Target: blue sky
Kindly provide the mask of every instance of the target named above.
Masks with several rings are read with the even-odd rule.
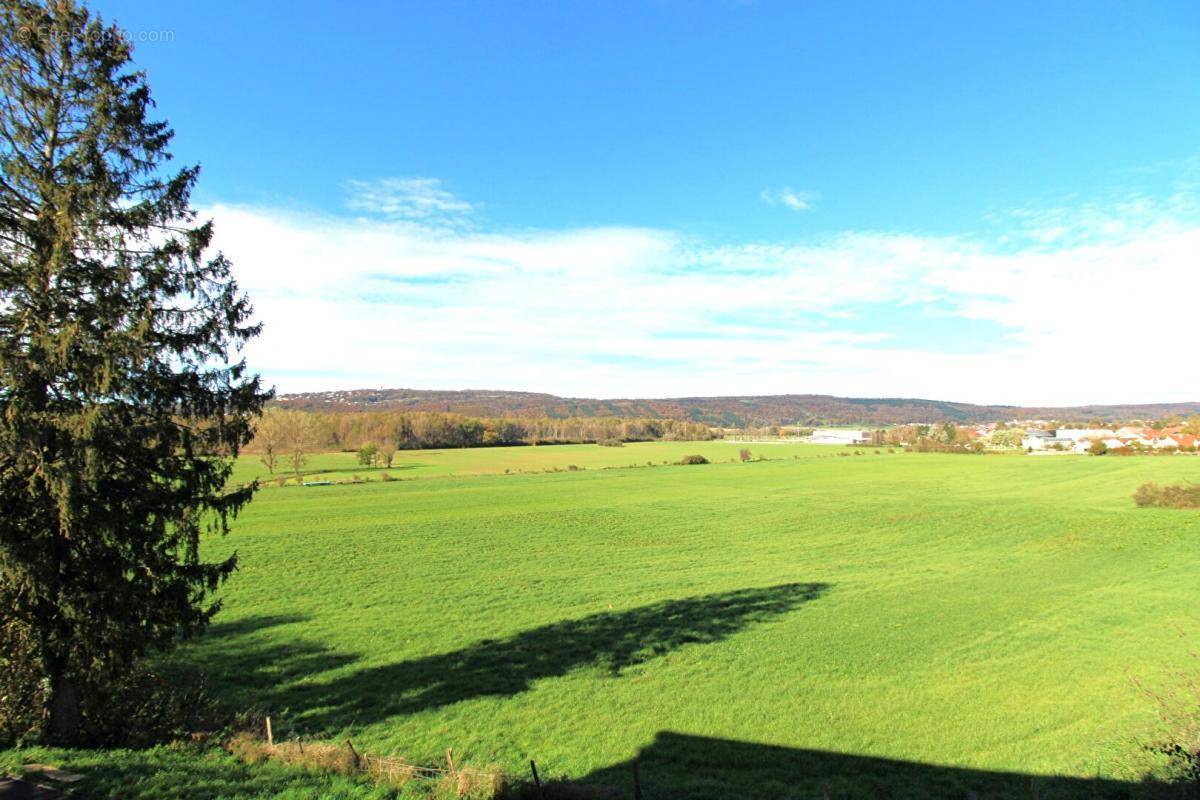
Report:
[[[93,6],[132,32],[162,113],[177,128],[176,156],[205,165],[196,201],[218,221],[219,234],[267,324],[252,364],[283,390],[361,386],[514,388],[600,396],[805,392],[1031,403],[1200,399],[1195,381],[1162,354],[1190,335],[1185,314],[1164,312],[1163,304],[1195,305],[1200,156],[1200,8],[1194,3],[362,3],[353,8],[317,3],[138,3],[109,0]],[[1143,380],[1114,382],[1107,374],[1137,362]]]

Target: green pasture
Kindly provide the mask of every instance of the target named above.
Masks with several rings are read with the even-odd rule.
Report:
[[[437,765],[451,747],[459,764],[497,765],[522,778],[535,758],[544,775],[573,777],[603,787],[595,797],[630,797],[634,759],[646,798],[1069,798],[1177,796],[1137,781],[1157,763],[1144,747],[1158,734],[1156,704],[1142,687],[1167,690],[1200,665],[1188,652],[1200,648],[1200,514],[1134,507],[1129,496],[1142,481],[1200,480],[1200,459],[1189,457],[986,456],[919,454],[807,445],[708,442],[401,452],[385,483],[345,452],[312,456],[309,479],[368,479],[366,484],[264,489],[238,519],[233,535],[205,544],[213,557],[237,550],[241,567],[223,591],[224,609],[210,632],[172,657],[204,668],[219,699],[233,710],[270,712],[277,737],[351,738],[359,749]],[[357,781],[270,764],[246,765],[218,751],[163,746],[149,751],[5,751],[0,767],[12,771],[20,761],[47,761],[84,772],[88,798],[384,798],[398,793]],[[238,462],[235,482],[266,471],[252,456]],[[695,452],[715,462],[699,466],[663,466]],[[743,445],[769,460],[740,463]],[[421,795],[416,783],[398,796]]]
[[[840,457],[836,447],[748,444],[774,461],[731,463],[741,445],[717,442],[398,453],[397,475],[459,478],[262,490],[227,539],[209,541],[210,556],[237,550],[241,566],[223,592],[224,610],[210,633],[178,655],[205,666],[220,697],[233,708],[270,710],[279,734],[353,740],[359,748],[435,764],[451,746],[460,762],[498,765],[523,776],[532,757],[545,772],[628,789],[631,759],[637,757],[648,797],[929,797],[1119,797],[1152,764],[1142,745],[1155,734],[1155,704],[1132,680],[1167,686],[1200,636],[1200,517],[1194,512],[1135,508],[1129,496],[1144,481],[1200,480],[1200,460],[1187,457],[1033,457],[887,453]],[[312,461],[325,475],[354,473],[353,454],[333,454]],[[660,466],[694,451],[720,462],[701,466]],[[541,474],[573,463],[583,471]],[[650,462],[658,467],[599,469]]]
[[[654,465],[676,462],[686,455],[701,454],[714,461],[738,461],[741,448],[749,448],[755,458],[833,457],[842,447],[783,442],[739,443],[718,440],[705,442],[656,442],[628,443],[618,448],[592,444],[397,451],[391,468],[361,466],[355,452],[316,453],[308,457],[302,471],[305,481],[322,481],[379,480],[384,473],[399,480],[454,475],[470,475],[568,470],[572,466],[584,469]],[[275,478],[291,476],[293,472],[283,459],[272,474],[264,465],[259,455],[250,454],[239,457],[230,481],[243,484],[257,478],[267,486]],[[873,454],[874,448],[859,447],[866,454]]]

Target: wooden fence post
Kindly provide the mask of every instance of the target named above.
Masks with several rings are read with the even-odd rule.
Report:
[[[268,715],[265,719],[266,735],[267,743],[269,747],[273,747],[273,738],[271,722],[271,719]]]
[[[531,770],[535,785],[537,788],[540,800],[545,800],[545,795],[538,773],[535,761],[531,759],[530,762]]]

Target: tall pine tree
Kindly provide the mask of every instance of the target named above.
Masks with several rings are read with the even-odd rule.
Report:
[[[239,350],[259,329],[223,255],[208,255],[212,223],[199,223],[188,202],[199,168],[167,169],[170,127],[151,118],[152,102],[144,74],[132,68],[130,43],[118,28],[106,26],[73,0],[0,0],[0,527],[0,612],[31,630],[46,691],[43,732],[45,740],[71,744],[87,736],[80,703],[102,693],[107,680],[153,648],[162,648],[202,628],[219,608],[211,594],[236,566],[233,558],[205,563],[198,549],[202,532],[227,532],[229,519],[250,499],[251,489],[226,491],[232,457],[245,442],[268,394],[246,369]]]

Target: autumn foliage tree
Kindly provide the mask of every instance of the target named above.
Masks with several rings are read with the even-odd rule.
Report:
[[[151,119],[152,99],[143,74],[132,68],[130,43],[119,29],[105,26],[74,1],[3,0],[0,9],[0,501],[0,622],[27,631],[44,697],[42,739],[67,745],[88,739],[87,708],[97,708],[108,684],[146,653],[202,629],[219,609],[211,594],[236,566],[232,557],[209,563],[199,554],[202,531],[225,532],[230,519],[251,497],[253,486],[226,491],[231,459],[250,438],[252,420],[267,398],[257,377],[248,373],[238,351],[259,330],[223,256],[209,252],[213,226],[196,220],[189,201],[199,168],[166,169],[172,132],[165,122]]]

